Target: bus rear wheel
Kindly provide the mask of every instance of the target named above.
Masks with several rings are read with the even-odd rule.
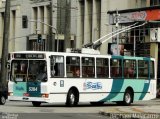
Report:
[[[130,90],[126,90],[124,94],[123,103],[123,105],[127,106],[131,105],[131,104],[133,100],[133,94]]]
[[[33,101],[32,104],[34,107],[40,107],[41,103],[42,102],[37,102]]]
[[[67,95],[66,106],[70,107],[75,106],[78,104],[78,99],[79,101],[77,93],[75,92],[77,91],[71,90],[70,90]]]

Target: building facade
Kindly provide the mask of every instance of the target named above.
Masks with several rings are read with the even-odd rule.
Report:
[[[15,51],[36,50],[41,50],[64,51],[64,39],[65,17],[65,11],[68,0],[11,0],[10,13],[10,25],[9,46],[9,52]],[[2,48],[3,34],[4,20],[5,4],[5,0],[0,0],[0,51],[0,55],[1,57]],[[71,36],[69,40],[71,41],[71,47],[75,46],[74,45],[75,38],[76,32],[76,17],[71,17],[70,23],[71,22],[72,23],[70,29],[70,34]],[[76,16],[76,1],[72,1],[70,6],[71,16]],[[41,40],[38,44],[37,40],[40,35]],[[52,45],[49,48],[48,45]],[[56,46],[58,45],[59,47]]]
[[[159,61],[160,59],[159,54],[160,56],[160,37],[158,37],[160,32],[159,14],[160,4],[160,0],[71,0],[11,0],[10,15],[10,25],[9,48],[9,52],[15,51],[28,50],[40,50],[47,51],[45,50],[58,51],[65,51],[65,48],[69,47],[76,48],[82,48],[85,44],[94,42],[98,39],[115,30],[116,30],[115,24],[111,23],[111,19],[116,16],[116,12],[122,16],[128,17],[131,13],[136,13],[132,16],[136,18],[135,20],[140,20],[139,18],[144,16],[140,12],[152,11],[151,16],[153,16],[153,19],[144,19],[140,21],[155,20],[155,22],[136,29],[130,31],[120,35],[117,39],[120,39],[119,43],[124,46],[126,55],[149,56],[155,57]],[[5,0],[0,0],[0,57],[2,52],[2,46],[3,34],[4,22]],[[102,54],[108,54],[111,46],[108,44],[113,44],[115,37],[103,43],[99,48]],[[119,22],[120,28],[130,25],[131,21],[130,23],[126,22],[120,23]],[[160,62],[157,63],[157,72],[160,72]],[[158,78],[160,79],[160,74],[157,73]],[[157,39],[157,42],[151,41],[155,39]],[[68,23],[68,20],[66,14],[70,19]],[[126,39],[129,35],[130,39]],[[68,35],[70,37],[65,37]],[[69,8],[67,9],[68,4]],[[40,40],[36,39],[40,38]],[[136,42],[133,41],[136,40]]]
[[[66,1],[70,0],[52,0],[52,10],[51,7],[51,0],[11,0],[11,9],[10,32],[9,47],[9,51],[30,50],[44,50],[61,51],[65,51],[64,47],[65,31],[65,26],[66,20],[65,22]],[[70,36],[71,44],[69,47],[73,47],[80,48],[84,45],[88,43],[93,42],[100,38],[108,33],[112,32],[113,28],[112,25],[108,25],[109,23],[109,16],[106,12],[118,9],[117,10],[129,9],[134,8],[138,8],[155,5],[159,4],[159,0],[131,0],[133,1],[127,0],[76,0],[71,2],[70,10],[71,12],[70,30],[71,38]],[[3,30],[4,14],[5,4],[5,0],[0,0],[0,27],[1,25],[0,34],[0,51],[2,48]],[[108,54],[108,42],[113,42],[110,40],[101,45],[100,50],[102,54]],[[38,34],[41,34],[42,41],[37,44]],[[49,24],[53,26],[52,34],[50,29]],[[48,44],[52,45],[50,49],[48,49]],[[41,22],[35,22],[39,20]],[[51,41],[50,39],[54,39]],[[49,21],[52,20],[52,22]]]
[[[142,56],[149,57],[154,57],[156,60],[157,65],[156,65],[158,82],[160,85],[160,74],[158,73],[160,70],[160,21],[159,23],[160,17],[159,18],[160,8],[160,0],[79,0],[78,5],[77,36],[77,38],[76,47],[80,48],[84,45],[88,43],[93,43],[93,42],[109,33],[113,32],[113,31],[117,30],[117,26],[116,26],[118,23],[118,29],[121,29],[128,26],[134,24],[135,22],[137,26],[140,25],[142,26],[138,27],[137,27],[126,31],[116,36],[111,38],[105,42],[100,46],[100,50],[102,54],[112,54],[111,50],[112,48],[119,49],[119,51],[115,53],[121,54],[119,48],[122,48],[125,52],[122,53],[122,55]],[[143,25],[147,20],[149,23]]]
[[[78,0],[78,8],[77,19],[78,17],[77,24],[77,38],[76,47],[80,48],[81,47],[85,44],[92,42],[107,34],[108,33],[112,32],[112,26],[107,24],[109,23],[109,15],[107,15],[107,11],[114,10],[120,10],[125,9],[142,7],[147,5],[147,1],[145,0]],[[103,44],[102,45],[100,48],[102,54],[107,54],[108,46],[108,42],[107,42]]]

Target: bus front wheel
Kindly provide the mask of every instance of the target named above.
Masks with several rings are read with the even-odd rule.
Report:
[[[33,101],[32,104],[34,107],[40,107],[41,103],[42,102],[37,102]]]
[[[124,94],[123,103],[126,107],[127,106],[131,105],[133,98],[133,94],[130,90],[126,90]]]
[[[73,107],[71,106],[76,106],[78,103],[78,96],[75,94],[77,94],[76,91],[72,90],[70,90],[67,95],[66,106]]]

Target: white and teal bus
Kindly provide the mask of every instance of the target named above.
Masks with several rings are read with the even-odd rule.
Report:
[[[156,76],[155,59],[153,58],[140,57],[122,56],[101,55],[96,51],[92,49],[82,49],[81,53],[63,52],[51,52],[29,51],[14,52],[10,53],[10,74],[8,86],[8,90],[9,94],[8,99],[14,101],[25,101],[32,102],[33,106],[39,106],[43,103],[64,103],[68,106],[74,106],[81,102],[89,102],[92,104],[102,104],[105,102],[115,102],[118,104],[129,105],[135,101],[142,100],[150,100],[156,98]]]

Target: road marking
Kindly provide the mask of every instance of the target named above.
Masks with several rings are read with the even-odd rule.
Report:
[[[127,111],[123,111],[118,108],[114,108],[120,113],[131,113]]]
[[[154,113],[152,112],[147,112],[141,109],[137,108],[131,108],[132,110],[140,113]]]
[[[99,112],[112,113],[131,113],[129,112],[120,110],[122,109],[116,108],[112,108],[110,109],[101,111]]]

